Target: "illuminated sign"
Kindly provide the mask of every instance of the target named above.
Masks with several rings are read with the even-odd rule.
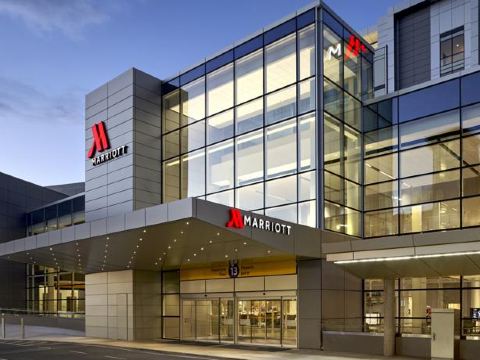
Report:
[[[279,222],[267,220],[253,215],[242,215],[240,210],[232,208],[230,210],[230,218],[225,227],[232,228],[242,229],[246,226],[285,235],[291,235],[291,225],[289,225]]]
[[[360,39],[353,35],[350,35],[348,43],[346,46],[345,55],[345,60],[352,58],[358,57],[360,53],[367,53],[367,50],[364,44],[360,40]],[[327,60],[331,60],[333,56],[337,59],[342,56],[342,51],[341,42],[336,45],[331,45],[327,50]]]
[[[110,149],[110,144],[105,125],[103,121],[93,125],[91,129],[92,131],[93,141],[88,153],[88,158],[92,159],[92,164],[95,166],[105,162],[123,155],[127,153],[127,146],[125,145],[116,148],[106,153],[96,155],[97,152],[101,153],[106,151],[106,150]]]

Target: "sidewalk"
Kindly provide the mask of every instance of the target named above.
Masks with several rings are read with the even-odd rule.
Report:
[[[306,360],[340,360],[363,359],[388,359],[381,356],[341,353],[329,353],[312,350],[306,350],[271,348],[264,348],[257,346],[233,346],[214,344],[197,344],[169,341],[143,341],[129,342],[125,341],[73,336],[32,336],[25,340],[39,340],[44,341],[67,342],[95,346],[108,346],[156,351],[181,354],[188,354],[209,357],[213,357],[248,360],[280,360],[284,359],[293,360],[299,359]],[[396,360],[408,360],[413,358],[401,357],[395,357]]]

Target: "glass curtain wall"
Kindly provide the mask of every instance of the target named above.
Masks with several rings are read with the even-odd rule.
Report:
[[[62,317],[84,317],[85,311],[85,275],[79,273],[65,272],[55,268],[51,268],[30,264],[27,267],[27,309],[32,312],[37,313],[54,315]]]
[[[396,280],[396,308],[397,332],[403,334],[431,334],[431,309],[435,308],[452,309],[460,310],[463,337],[480,336],[480,276],[476,275],[466,276],[407,278]],[[364,330],[368,332],[383,332],[383,280],[367,279],[364,283]]]
[[[365,237],[371,237],[444,230],[476,226],[480,226],[480,167],[480,159],[478,150],[480,142],[480,99],[473,98],[466,90],[460,97],[460,89],[470,84],[479,84],[478,76],[470,76],[447,82],[395,98],[372,104],[364,108],[364,191],[364,225]],[[438,102],[439,98],[449,100],[444,102]]]
[[[324,108],[323,119],[324,133],[323,137],[324,161],[323,173],[324,179],[324,220],[326,229],[351,235],[362,236],[361,216],[362,212],[362,133],[361,99],[372,97],[372,65],[373,55],[357,36],[353,34],[323,9],[322,15],[323,21],[322,27],[323,45],[322,55],[323,63],[323,94]]]
[[[163,97],[163,201],[167,202],[188,197],[196,197],[311,226],[316,226],[316,152],[315,135],[316,131],[315,38],[314,10],[289,21],[212,60],[167,84]]]

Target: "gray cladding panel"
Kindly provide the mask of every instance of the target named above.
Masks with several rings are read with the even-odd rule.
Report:
[[[430,7],[427,6],[412,13],[402,14],[398,15],[396,23],[396,48],[397,70],[397,88],[400,89],[430,80],[430,65],[431,60],[430,53]]]
[[[91,148],[93,142],[91,127],[101,121],[105,122],[110,143],[111,150],[124,145],[128,146],[127,154],[94,167],[90,159],[86,159],[86,220],[90,221],[120,214],[160,202],[161,135],[160,130],[161,81],[149,75],[135,69],[130,69],[107,83],[86,96],[85,153]],[[137,192],[137,179],[139,179]]]

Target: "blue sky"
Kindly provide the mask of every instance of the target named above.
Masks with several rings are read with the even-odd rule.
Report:
[[[310,0],[51,0],[0,0],[0,117],[3,153],[0,157],[0,171],[43,185],[80,181],[84,181],[84,95],[120,73],[133,66],[160,78],[172,75],[240,39],[310,3]],[[358,31],[373,25],[397,0],[326,0],[327,4]]]

